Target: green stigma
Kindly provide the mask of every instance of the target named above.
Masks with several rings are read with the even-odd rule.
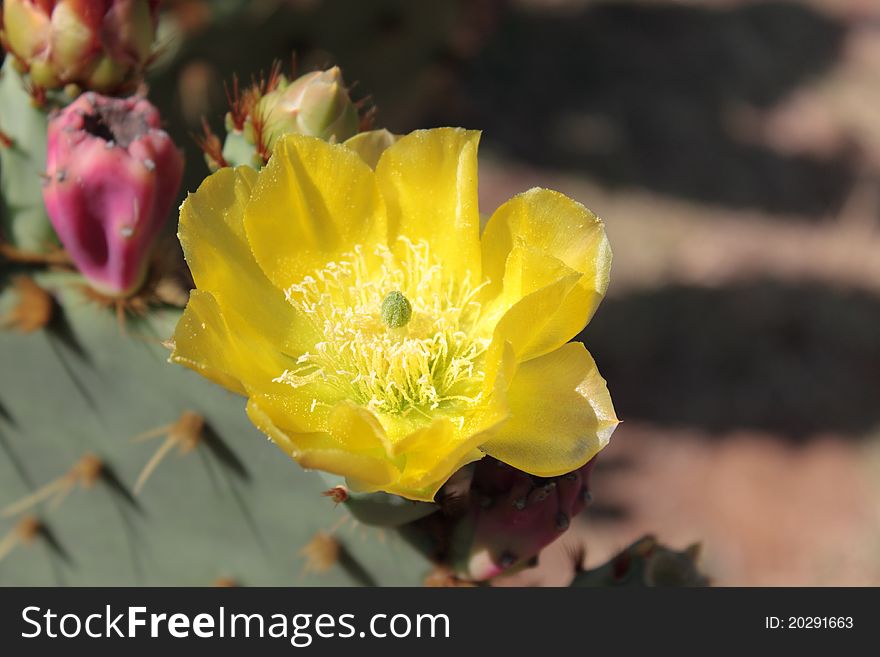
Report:
[[[382,302],[381,307],[381,317],[386,326],[390,328],[400,328],[406,326],[410,321],[412,314],[412,307],[410,301],[399,291],[393,291],[386,296]]]

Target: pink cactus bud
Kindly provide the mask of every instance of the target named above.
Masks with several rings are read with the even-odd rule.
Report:
[[[575,472],[549,479],[536,478],[493,459],[485,458],[477,464],[471,486],[470,510],[459,522],[454,532],[452,562],[459,574],[465,578],[480,581],[491,579],[510,569],[524,565],[537,556],[540,551],[559,537],[567,530],[573,517],[582,511],[590,499],[588,480],[593,460]]]
[[[91,92],[81,96],[73,103],[50,119],[48,132],[47,181],[43,191],[46,209],[59,238],[80,271],[98,291],[113,296],[125,296],[137,290],[144,278],[151,249],[167,217],[178,192],[183,170],[183,156],[167,134],[161,130],[158,110],[146,100],[138,98],[119,99],[105,97]]]

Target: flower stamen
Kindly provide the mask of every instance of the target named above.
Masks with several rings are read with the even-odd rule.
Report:
[[[311,320],[323,339],[297,358],[296,365],[273,380],[297,388],[319,382],[337,389],[341,398],[348,398],[380,414],[430,417],[439,410],[457,414],[480,402],[484,373],[483,358],[492,335],[481,329],[481,306],[475,299],[480,288],[472,286],[469,277],[460,282],[445,276],[442,266],[431,254],[428,243],[400,238],[396,251],[382,245],[367,255],[360,246],[286,289],[286,299]]]

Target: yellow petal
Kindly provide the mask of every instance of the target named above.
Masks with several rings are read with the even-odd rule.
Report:
[[[258,174],[248,166],[235,169],[225,168],[208,177],[194,194],[189,195],[181,208],[178,233],[188,265],[198,289],[212,294],[235,334],[253,343],[268,341],[278,349],[297,354],[305,350],[318,339],[312,328],[285,299],[283,293],[270,282],[257,264],[246,238],[243,222],[244,209],[249,201]]]
[[[287,386],[272,381],[293,360],[277,351],[275,347],[266,341],[252,341],[231,323],[211,293],[199,290],[193,290],[186,308],[175,329],[171,360],[195,370],[217,383],[239,394],[248,394],[278,390],[292,390]]]
[[[375,169],[383,152],[397,141],[400,137],[384,129],[362,132],[350,138],[344,142],[345,146],[357,152],[364,161],[371,169]]]
[[[349,452],[342,448],[328,448],[311,447],[304,449],[296,460],[303,468],[323,471],[342,476],[353,477],[364,485],[370,486],[374,491],[382,490],[396,478],[397,471],[389,461],[382,459]]]
[[[519,292],[510,286],[511,275],[508,268],[521,266],[515,250],[525,246],[563,264],[571,270],[582,274],[576,284],[568,290],[556,309],[549,314],[542,330],[546,335],[536,340],[531,347],[530,357],[547,353],[574,337],[589,321],[607,290],[610,272],[611,252],[602,222],[584,206],[557,192],[535,188],[515,197],[500,207],[491,217],[481,239],[483,275],[491,281],[485,295],[495,295],[509,306]]]
[[[275,428],[281,427],[291,444],[298,444],[298,436],[323,434],[330,441],[322,445],[383,459],[390,459],[390,444],[383,428],[373,413],[347,400],[337,400],[340,393],[329,388],[324,390],[315,388],[314,383],[300,388],[285,386],[272,393],[251,395],[251,404],[257,406]],[[320,402],[315,396],[321,396]]]
[[[250,390],[250,397],[273,421],[276,425],[284,427],[286,431],[297,433],[329,433],[329,417],[331,409],[339,397],[339,393],[328,386],[320,386],[316,383],[296,388],[285,384],[279,384],[268,390]]]
[[[448,418],[439,418],[426,427],[415,431],[395,445],[397,452],[405,457],[405,465],[396,482],[386,490],[420,501],[432,501],[436,493],[454,472],[465,464],[482,458],[483,454],[475,447],[483,441],[480,435],[463,437]]]
[[[572,291],[576,290],[581,277],[580,273],[553,267],[558,278],[535,290],[527,293],[513,304],[496,324],[493,341],[505,341],[511,345],[518,361],[526,361],[549,352],[563,344],[573,336],[567,333],[573,328],[570,315],[558,317],[559,311],[568,308],[566,302]],[[562,326],[562,330],[558,330],[557,326]]]
[[[251,397],[247,403],[246,410],[248,417],[255,427],[267,436],[284,452],[291,458],[295,458],[299,450],[291,438],[289,430],[283,429],[277,426],[274,420],[264,407],[264,398]]]
[[[370,411],[351,402],[343,401],[336,405],[333,409],[329,419],[330,432],[332,436],[347,448],[357,452],[371,452],[389,459],[393,449],[385,430],[375,415]]]
[[[210,293],[193,290],[183,314],[176,327],[173,338],[174,347],[170,359],[175,362],[194,370],[218,384],[240,394],[245,394],[245,390],[240,380],[241,374],[234,362],[234,354],[230,347],[232,342],[228,328],[216,301]]]
[[[561,279],[575,275],[577,280],[581,278],[581,273],[569,267],[563,262],[557,258],[520,241],[520,243],[513,247],[508,255],[503,274],[502,283],[501,302],[504,307],[509,308],[524,297],[555,283]]]
[[[372,171],[355,152],[343,145],[333,145],[316,138],[290,134],[279,139],[269,163],[260,173],[244,215],[244,223],[249,243],[261,268],[272,282],[283,291],[358,245],[369,247],[386,241],[387,233],[384,206]]]
[[[461,280],[469,272],[474,285],[480,280],[479,217],[477,187],[477,150],[480,133],[456,128],[442,128],[431,130],[420,130],[403,137],[383,152],[376,168],[376,176],[386,203],[390,237],[403,236],[414,242],[424,240],[429,243],[432,252],[450,276]]]
[[[489,441],[499,427],[503,427],[509,416],[507,391],[517,366],[512,347],[509,343],[496,343],[490,346],[488,357],[491,368],[487,373],[482,393],[483,401],[456,422],[447,417],[439,417],[427,426],[420,427],[393,441],[390,453],[398,458],[398,463],[403,463],[400,478],[393,486],[384,490],[412,499],[431,501],[439,489],[453,473],[465,465],[481,458],[485,455],[478,447]]]
[[[397,495],[415,501],[434,502],[437,494],[452,474],[468,464],[482,459],[486,454],[480,450],[475,448],[469,450],[462,455],[458,462],[444,470],[445,474],[434,477],[423,477],[420,482],[425,485],[421,488],[414,488],[412,482],[404,478],[400,478],[395,481],[380,488],[366,489],[360,488],[364,492],[374,492],[378,490]]]
[[[605,382],[598,372],[594,361],[581,343],[570,343],[546,355],[521,364],[514,377],[508,396],[511,413],[510,418],[481,448],[490,455],[516,468],[537,476],[558,476],[579,468],[605,447],[618,423]]]
[[[320,470],[348,477],[355,477],[366,485],[377,490],[386,486],[397,477],[398,472],[391,462],[384,459],[348,451],[327,433],[300,433],[292,432],[277,424],[274,418],[264,411],[258,400],[252,398],[248,403],[247,411],[249,417],[256,427],[266,434],[286,453],[297,461],[303,468]]]

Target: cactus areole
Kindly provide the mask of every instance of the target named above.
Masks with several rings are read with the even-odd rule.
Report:
[[[47,211],[59,238],[79,270],[96,290],[109,296],[124,297],[137,290],[144,280],[151,250],[177,195],[183,170],[183,157],[169,137],[161,128],[159,113],[147,100],[136,98],[118,99],[87,93],[50,119],[48,134],[47,176],[43,195]]]

